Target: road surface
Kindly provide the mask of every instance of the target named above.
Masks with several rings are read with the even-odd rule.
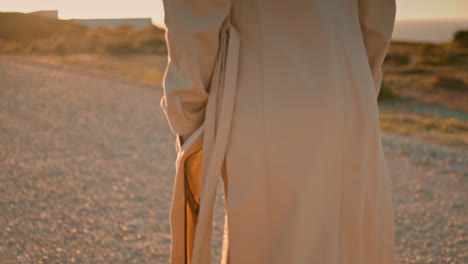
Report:
[[[174,137],[171,133],[159,104],[162,93],[160,88],[113,80],[73,68],[55,67],[0,56],[0,263],[168,263],[170,246],[169,212],[173,182],[175,158]],[[397,256],[394,263],[467,263],[467,252],[466,183],[468,176],[467,148],[437,145],[412,137],[383,133],[383,142],[392,177],[392,188],[395,213]],[[223,222],[222,185],[218,189],[214,234],[214,263],[219,262]]]

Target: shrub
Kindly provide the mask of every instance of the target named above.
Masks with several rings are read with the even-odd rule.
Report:
[[[403,74],[408,74],[406,75],[415,74],[432,74],[433,72],[432,70],[428,69],[416,64],[417,65],[412,64],[414,65],[409,65],[401,67],[398,71],[398,73]]]
[[[152,53],[165,53],[166,51],[166,45],[165,40],[157,37],[153,37],[155,38],[148,38],[141,41],[138,46],[140,50],[145,52]]]
[[[437,45],[432,43],[430,44],[424,45],[422,48],[422,56],[424,57],[431,56],[437,53],[438,52]]]
[[[434,54],[431,56],[425,56],[423,60],[421,62],[422,64],[439,66],[440,65],[450,65],[454,66],[461,65],[466,65],[468,57],[465,53],[457,51],[451,50],[446,50],[448,51],[440,52],[438,54]]]
[[[450,76],[440,75],[436,75],[432,83],[432,87],[435,88],[442,88],[459,91],[468,91],[468,85],[461,79],[456,77]]]
[[[57,54],[61,55],[65,55],[66,51],[65,46],[63,40],[60,40],[55,43],[54,44],[52,51]]]
[[[132,34],[134,30],[132,26],[128,24],[123,24],[114,29],[114,33],[115,33],[120,36],[123,36],[128,37]]]
[[[164,39],[156,38],[147,38],[149,39],[144,39],[144,40],[140,42],[139,46],[142,47],[153,47],[153,46],[157,47],[166,46],[165,41]]]
[[[458,65],[466,63],[466,62],[464,54],[456,52],[450,52],[444,56],[443,57],[443,63],[449,65]]]
[[[400,96],[396,93],[384,82],[382,82],[378,96],[378,101],[391,100],[396,100],[400,99]]]
[[[113,54],[119,55],[120,54],[128,54],[135,53],[137,50],[130,41],[119,41],[121,42],[111,43],[107,44],[106,49],[107,52]]]
[[[458,30],[454,35],[453,41],[463,47],[467,47],[468,49],[468,30]]]
[[[411,59],[409,55],[405,54],[387,54],[384,61],[385,63],[389,63],[399,65],[405,65],[410,63]]]

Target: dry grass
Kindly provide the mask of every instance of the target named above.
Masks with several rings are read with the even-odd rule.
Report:
[[[390,46],[388,54],[383,67],[384,73],[384,79],[393,92],[397,93],[403,98],[410,98],[421,102],[459,111],[468,112],[468,48],[463,47],[454,42],[438,44],[424,43],[396,42],[392,42]],[[405,58],[409,58],[407,63],[402,63],[394,58]]]
[[[45,64],[56,67],[75,67],[83,70],[115,79],[155,86],[161,86],[167,61],[167,56],[163,55],[127,55],[117,56],[101,54],[78,54],[74,55],[67,55],[63,56],[55,55],[3,55],[3,56],[20,60]]]
[[[420,136],[442,143],[447,144],[464,145],[468,146],[468,121],[463,119],[439,117],[431,115],[423,115],[407,112],[380,112],[380,128],[385,131],[395,132],[401,134],[408,134]]]

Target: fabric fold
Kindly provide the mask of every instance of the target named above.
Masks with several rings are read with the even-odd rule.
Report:
[[[240,41],[239,32],[230,24],[230,15],[220,31],[220,49],[209,91],[209,95],[204,122],[182,145],[180,137],[176,139],[177,158],[176,163],[176,179],[174,187],[173,202],[171,210],[172,242],[171,263],[209,263],[211,256],[211,246],[214,205],[218,181],[221,177],[222,169],[228,142],[236,92]],[[199,181],[199,190],[188,188],[187,183]],[[199,197],[198,208],[192,198]],[[202,158],[194,157],[199,154]],[[184,217],[179,216],[183,211]]]

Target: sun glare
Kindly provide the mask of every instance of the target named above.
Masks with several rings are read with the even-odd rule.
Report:
[[[125,18],[148,17],[152,18],[153,23],[160,25],[164,25],[164,16],[162,0],[142,0],[120,1],[72,0],[44,0],[40,1],[32,0],[16,0],[2,3],[0,7],[0,11],[6,11],[29,12],[40,10],[59,10],[58,14],[60,19],[81,18]],[[438,0],[397,0],[397,20],[416,19],[467,18],[468,20],[468,1],[464,0],[448,0],[444,1]]]

